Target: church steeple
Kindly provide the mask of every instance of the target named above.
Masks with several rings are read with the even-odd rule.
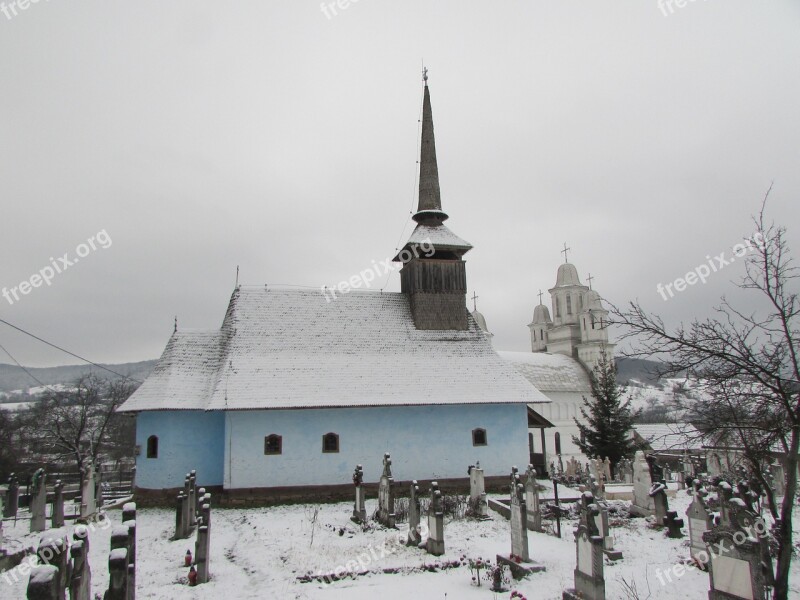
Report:
[[[420,159],[418,212],[412,216],[418,225],[394,261],[404,263],[401,272],[401,290],[408,295],[416,328],[427,330],[464,330],[468,328],[466,300],[466,275],[463,255],[472,248],[470,244],[457,236],[442,223],[449,217],[442,209],[430,94],[427,82],[427,69],[423,70],[424,90]]]
[[[430,94],[427,82],[427,68],[423,70],[424,90],[420,160],[418,212],[412,217],[416,222],[421,223],[425,222],[434,225],[447,219],[448,215],[442,211],[441,194],[439,180]]]

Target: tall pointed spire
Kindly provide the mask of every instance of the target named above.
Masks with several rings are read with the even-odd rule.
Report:
[[[430,94],[427,81],[427,69],[423,69],[424,91],[421,140],[419,183],[419,192],[418,213],[414,215],[414,220],[418,222],[435,220],[441,222],[449,217],[442,211],[441,198],[433,121]]]

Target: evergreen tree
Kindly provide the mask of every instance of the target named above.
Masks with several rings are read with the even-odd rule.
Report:
[[[622,398],[621,389],[616,382],[616,364],[603,353],[596,367],[590,375],[591,385],[591,398],[584,397],[584,406],[580,409],[585,424],[575,420],[580,432],[580,438],[573,437],[574,442],[586,456],[594,458],[609,458],[614,472],[618,462],[623,458],[632,455],[639,447],[630,434],[637,414],[630,410],[630,401]]]

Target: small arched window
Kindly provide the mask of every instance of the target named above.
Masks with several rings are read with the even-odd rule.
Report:
[[[147,450],[146,455],[148,459],[158,459],[158,450],[159,440],[157,436],[153,435],[147,439]]]
[[[282,436],[275,434],[271,434],[265,437],[264,446],[264,455],[278,455],[282,454]]]
[[[326,433],[322,439],[322,453],[339,453],[339,435],[335,433]]]
[[[488,445],[487,434],[485,429],[477,428],[472,431],[473,446],[484,446]]]
[[[561,449],[561,444],[560,433],[556,431],[555,436],[555,450],[557,455],[561,455],[562,454]]]
[[[560,300],[557,296],[554,300],[555,306],[555,314],[556,318],[560,318],[561,316],[561,312],[560,307],[561,305]]]
[[[567,314],[570,315],[572,314],[572,299],[571,295],[566,295],[566,300]]]

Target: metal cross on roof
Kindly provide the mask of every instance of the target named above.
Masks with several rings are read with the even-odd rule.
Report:
[[[427,82],[428,78],[428,71],[427,67],[423,67],[423,72],[422,70],[423,76],[423,81]]]
[[[474,311],[478,310],[477,309],[476,301],[479,297],[477,296],[476,292],[474,292],[472,298],[473,299]]]
[[[591,274],[591,273],[588,274],[587,280],[589,284],[590,290],[592,289],[592,281],[594,278]]]
[[[540,305],[542,304],[542,300],[543,294],[542,290],[540,288],[538,295],[540,303]]]
[[[567,256],[568,251],[572,249],[568,247],[566,241],[564,244],[564,249],[560,252],[563,253],[565,256],[565,263],[569,262],[568,261]]]

